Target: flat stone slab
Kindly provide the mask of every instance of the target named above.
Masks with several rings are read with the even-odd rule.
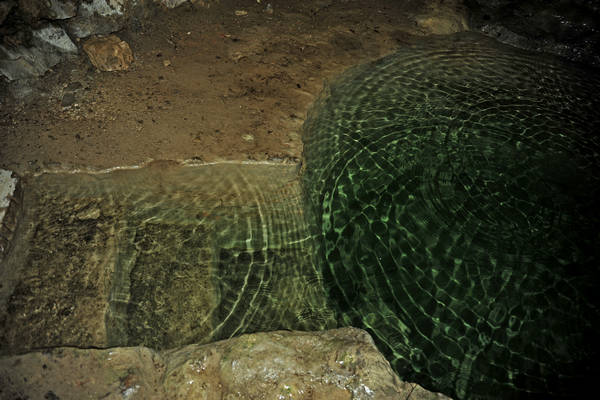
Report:
[[[378,352],[370,336],[364,331],[352,327],[320,332],[280,331],[247,335],[207,345],[192,345],[160,353],[144,347],[117,348],[102,350],[66,348],[57,348],[47,352],[39,352],[0,358],[0,399],[41,398],[80,399],[84,398],[131,399],[310,399],[314,400],[367,399],[447,399],[444,395],[430,392],[417,385],[401,381],[394,373],[382,354]]]
[[[100,348],[141,345],[161,350],[194,343],[208,343],[247,333],[285,329],[313,331],[336,328],[333,314],[327,307],[320,277],[312,265],[312,242],[305,223],[296,166],[279,164],[245,164],[183,165],[173,162],[155,162],[146,167],[102,173],[49,173],[28,177],[23,183],[22,216],[0,272],[0,355],[18,354],[38,349],[68,346]]]

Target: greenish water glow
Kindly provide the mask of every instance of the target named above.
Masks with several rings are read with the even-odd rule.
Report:
[[[282,329],[319,330],[335,327],[333,315],[326,305],[321,277],[312,261],[313,243],[305,222],[297,165],[221,164],[183,167],[167,162],[158,162],[144,168],[97,174],[50,173],[28,178],[24,184],[24,215],[6,263],[1,266],[2,284],[0,292],[0,354],[15,354],[33,349],[59,346],[98,347],[133,345],[144,345],[158,349],[170,348],[193,343],[207,343],[245,333]]]
[[[317,103],[304,126],[305,187],[320,245],[318,261],[341,324],[366,328],[401,376],[457,398],[497,398],[569,396],[589,388],[596,374],[600,312],[592,294],[599,288],[599,182],[600,83],[599,74],[549,58],[513,50],[477,35],[463,34],[415,45],[373,63],[352,69],[336,80]]]
[[[461,34],[408,46],[381,60],[348,71],[331,84],[311,112],[304,126],[305,161],[301,175],[296,165],[226,164],[183,166],[161,161],[144,168],[100,174],[49,173],[24,180],[23,216],[0,271],[0,355],[58,346],[103,347],[141,344],[160,349],[218,340],[245,333],[281,329],[318,330],[347,325],[368,329],[401,377],[457,398],[544,398],[577,395],[596,383],[600,311],[592,293],[598,290],[600,143],[600,78],[598,73],[556,60],[511,49],[479,35]]]

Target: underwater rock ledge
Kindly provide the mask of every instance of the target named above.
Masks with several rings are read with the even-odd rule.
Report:
[[[289,399],[399,399],[409,395],[414,399],[439,399],[448,397],[425,390],[417,385],[400,381],[382,354],[378,352],[369,334],[355,327],[316,332],[280,331],[244,335],[235,338],[206,345],[191,345],[172,350],[158,352],[145,347],[126,347],[107,349],[80,349],[63,347],[45,351],[0,358],[0,399],[30,398],[71,399],[92,398],[163,399]]]

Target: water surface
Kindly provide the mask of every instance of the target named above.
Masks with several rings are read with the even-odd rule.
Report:
[[[269,164],[225,164],[186,166],[168,162],[155,162],[148,167],[104,173],[47,173],[24,181],[24,215],[12,249],[3,266],[0,343],[2,353],[16,353],[38,348],[61,346],[94,347],[144,345],[159,349],[194,343],[205,343],[247,333],[280,329],[320,330],[336,325],[331,312],[326,306],[321,278],[312,261],[313,243],[307,229],[302,205],[297,166]]]
[[[593,294],[598,288],[600,157],[599,74],[559,60],[515,50],[478,35],[461,34],[412,45],[371,64],[360,66],[337,78],[315,106],[304,127],[305,187],[313,212],[321,267],[331,300],[339,314],[340,323],[368,329],[401,377],[458,398],[504,398],[538,396],[570,396],[588,387],[595,377],[600,313]]]
[[[599,284],[599,181],[600,79],[598,73],[558,60],[515,50],[478,35],[461,34],[410,45],[374,63],[354,68],[333,82],[314,107],[304,127],[305,155],[301,188],[298,166],[263,164],[180,165],[161,161],[144,168],[103,173],[49,173],[24,180],[24,213],[11,248],[0,269],[0,353],[8,354],[55,346],[102,347],[142,344],[160,349],[192,343],[205,343],[245,333],[278,329],[318,330],[348,325],[368,329],[401,377],[457,398],[507,398],[567,396],[583,392],[596,377],[600,312],[593,295]]]

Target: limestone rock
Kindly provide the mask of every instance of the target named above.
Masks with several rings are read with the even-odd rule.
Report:
[[[22,194],[19,179],[11,171],[0,169],[0,261],[2,260],[8,248],[11,239],[15,230],[20,206],[22,202]]]
[[[446,35],[465,31],[467,30],[466,19],[454,16],[450,17],[441,15],[433,15],[429,16],[420,16],[416,17],[417,24],[429,34]]]
[[[370,336],[364,331],[352,327],[320,332],[296,332],[282,331],[247,335],[206,346],[189,346],[167,353],[167,373],[164,383],[167,392],[177,398],[191,399],[196,398],[218,399],[223,398],[265,399],[287,398],[302,399],[365,399],[369,398],[386,399],[396,399],[407,393],[406,388],[393,372],[389,364],[377,350]]]
[[[20,46],[14,47],[10,47],[0,44],[0,72],[10,80],[20,79],[41,76],[53,66],[70,56],[77,53],[78,49],[63,29],[54,25],[49,25],[33,31],[31,47]]]
[[[131,7],[131,2],[128,0],[97,0],[85,1],[80,4],[77,16],[71,19],[67,24],[70,33],[77,38],[84,38],[96,34],[106,35],[122,29],[125,25],[127,21],[127,15]]]
[[[129,46],[126,42],[121,40],[115,35],[111,35],[107,37],[95,37],[88,40],[83,44],[83,48],[93,65],[98,69],[102,71],[106,71],[127,70],[133,60],[132,52]]]
[[[77,12],[77,0],[19,0],[19,9],[22,15],[28,22],[33,23],[41,19],[67,19],[75,16]]]
[[[447,397],[425,390],[417,385],[400,381],[366,332],[352,327],[320,332],[300,332],[282,331],[244,335],[236,338],[207,345],[191,345],[179,349],[161,352],[139,347],[92,350],[65,348],[0,358],[0,398],[56,398],[125,398],[164,399],[323,399],[394,399],[405,398],[409,395],[414,399],[439,399]]]
[[[206,8],[210,8],[213,4],[217,4],[221,1],[219,0],[190,0],[190,3],[196,7]]]
[[[50,351],[30,353],[19,356],[0,358],[0,399],[28,398],[33,399],[126,399],[130,398],[145,399],[162,399],[164,394],[160,384],[161,376],[164,365],[160,355],[150,349],[139,347],[137,348],[119,348],[104,350],[90,350],[70,348],[57,348]]]
[[[441,34],[439,35],[451,34],[468,30],[467,13],[466,9],[463,5],[461,0],[439,0],[429,3],[425,12],[416,16],[415,20],[418,26],[427,34]]]
[[[175,8],[187,2],[189,0],[160,0],[160,3],[166,7],[171,9],[174,8]]]
[[[45,16],[46,18],[57,19],[67,19],[75,16],[77,12],[77,2],[74,0],[49,0],[49,4],[47,12]]]
[[[50,25],[33,32],[33,44],[40,48],[44,48],[50,50],[57,51],[61,53],[77,53],[77,48],[63,29],[54,25]]]

